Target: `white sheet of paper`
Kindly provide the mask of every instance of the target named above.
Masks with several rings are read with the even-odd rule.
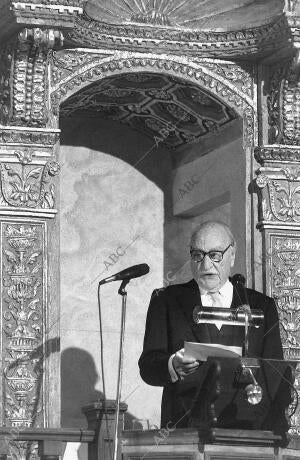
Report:
[[[214,344],[191,342],[184,342],[184,356],[191,357],[197,360],[202,361],[206,361],[208,357],[213,357],[236,358],[242,356],[242,347],[234,346],[227,346],[218,344]]]

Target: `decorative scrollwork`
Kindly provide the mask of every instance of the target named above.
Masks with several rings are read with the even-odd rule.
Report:
[[[127,23],[117,24],[107,23],[94,20],[89,17],[80,17],[75,23],[74,29],[68,33],[68,39],[77,45],[98,48],[105,44],[105,48],[116,49],[124,49],[130,47],[131,50],[140,51],[150,50],[156,48],[164,52],[193,55],[200,52],[203,57],[232,58],[247,55],[271,52],[278,48],[279,44],[286,41],[286,46],[289,47],[289,30],[287,22],[284,16],[275,19],[269,24],[258,27],[239,30],[217,32],[213,30],[205,31],[203,27],[198,30],[186,30],[186,28],[163,26],[165,27],[143,27],[142,23],[149,21],[170,21],[169,17],[156,15],[152,13],[138,16],[140,24]]]
[[[13,50],[13,44],[9,44],[4,47],[0,49],[0,123],[6,123],[9,118],[10,114],[10,102],[11,90],[10,79],[12,62]]]
[[[44,130],[46,131],[34,130],[25,128],[16,130],[11,127],[0,127],[0,143],[6,146],[15,145],[20,145],[22,148],[27,145],[38,144],[52,147],[58,142],[59,138],[59,130],[52,130],[54,131]]]
[[[251,66],[243,67],[237,65],[233,63],[219,62],[209,62],[207,59],[205,62],[205,67],[212,70],[214,72],[224,78],[225,81],[231,82],[245,94],[251,98],[253,95],[253,69]]]
[[[271,145],[260,147],[255,147],[255,157],[260,164],[264,166],[265,165],[269,165],[291,163],[300,163],[300,147],[296,146],[292,146],[278,145],[275,146]]]
[[[146,118],[153,117],[165,123],[176,124],[177,130],[173,138],[169,137],[165,141],[166,146],[173,148],[187,142],[197,142],[199,136],[215,130],[240,114],[244,121],[244,146],[252,145],[254,134],[254,112],[252,108],[253,103],[249,72],[233,64],[225,63],[226,72],[221,74],[219,70],[223,63],[206,59],[189,61],[179,58],[172,59],[154,55],[150,56],[126,53],[124,59],[121,54],[109,55],[103,60],[97,55],[82,66],[80,50],[78,65],[71,67],[71,71],[64,75],[61,80],[56,80],[51,97],[52,107],[55,117],[59,112],[63,116],[82,110],[95,111],[103,116],[118,119],[123,123],[131,123],[133,128],[142,130],[146,122]],[[57,57],[71,56],[70,61],[76,63],[76,50],[56,52]],[[139,78],[137,85],[133,85],[130,79],[132,75]],[[223,114],[214,119],[216,107]],[[153,130],[144,129],[145,133],[153,137]],[[129,73],[129,69],[138,71],[137,75]],[[149,117],[139,117],[142,112]],[[193,133],[188,132],[193,123]],[[201,119],[201,112],[208,114]],[[138,118],[142,121],[136,128]],[[195,105],[206,106],[198,109]],[[186,102],[188,98],[192,99],[191,103]],[[246,85],[249,90],[245,91]],[[167,105],[168,100],[172,103]]]
[[[290,360],[300,360],[300,239],[297,233],[284,232],[284,234],[276,233],[271,233],[267,238],[266,244],[268,257],[266,267],[267,275],[270,282],[270,293],[275,298],[278,310],[280,322],[280,329],[284,352],[285,359]],[[290,421],[291,425],[290,433],[295,434],[299,429],[299,412],[294,406],[289,408],[293,413]],[[297,367],[295,374],[294,388],[297,392],[296,399],[298,400],[300,393],[299,365]]]
[[[269,169],[264,167],[260,168],[258,176],[256,180],[257,185],[261,191],[260,195],[262,219],[264,221],[293,222],[297,223],[300,222],[300,170],[297,168],[275,168]]]
[[[178,77],[182,75],[197,82],[207,88],[213,93],[227,101],[229,106],[233,106],[238,109],[242,115],[242,104],[246,100],[248,104],[254,103],[245,93],[236,86],[229,86],[227,80],[216,75],[209,68],[211,62],[207,60],[187,63],[186,61],[179,58],[173,59],[169,59],[154,55],[148,56],[136,54],[129,56],[126,52],[126,57],[118,56],[111,56],[103,61],[96,59],[84,68],[79,66],[63,80],[56,85],[51,95],[52,107],[55,114],[58,114],[59,104],[77,89],[81,88],[105,74],[111,75],[115,72],[119,74],[122,71],[127,71],[132,68],[142,68],[144,72],[147,68],[151,71],[156,68],[159,72],[164,71],[174,72]],[[205,68],[207,63],[208,69]]]
[[[42,412],[43,397],[42,392],[42,375],[43,347],[41,346],[43,326],[43,309],[44,295],[43,278],[44,252],[43,248],[44,230],[42,225],[12,224],[5,223],[2,227],[2,238],[4,242],[2,250],[3,256],[2,260],[3,282],[2,288],[5,307],[3,312],[5,361],[6,365],[4,371],[6,389],[3,403],[6,419],[13,427],[29,427],[36,424]]]
[[[59,173],[60,168],[57,162],[51,160],[42,166],[32,165],[33,153],[28,149],[19,150],[14,153],[19,158],[20,164],[12,163],[0,163],[1,189],[3,199],[2,206],[22,207],[35,208],[50,209],[54,208],[55,202],[55,190],[54,185],[50,179]]]
[[[269,143],[285,144],[292,145],[299,145],[300,139],[300,87],[299,76],[291,60],[287,60],[282,65],[271,68],[271,77],[269,83],[267,103],[268,103],[269,123]]]
[[[48,55],[49,49],[60,47],[63,40],[62,32],[52,29],[30,28],[25,28],[18,35],[18,39],[14,41],[9,42],[7,46],[2,52],[0,63],[0,86],[1,100],[0,123],[21,126],[41,127],[46,126],[48,121],[47,102],[48,98],[47,91],[47,75]]]

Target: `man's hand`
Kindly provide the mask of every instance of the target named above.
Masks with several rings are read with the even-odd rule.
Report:
[[[189,358],[184,356],[184,348],[183,348],[176,352],[176,353],[174,357],[172,363],[175,370],[181,379],[195,372],[199,366],[199,362],[193,358]]]

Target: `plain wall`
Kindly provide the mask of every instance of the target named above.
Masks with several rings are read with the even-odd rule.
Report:
[[[249,196],[246,184],[246,160],[241,137],[232,139],[228,136],[227,143],[220,145],[203,155],[196,144],[189,147],[182,155],[182,164],[173,170],[173,205],[174,215],[190,222],[194,220],[203,221],[211,218],[224,221],[231,227],[237,242],[238,251],[234,271],[246,275],[246,209],[245,204]],[[224,215],[221,210],[226,210]]]

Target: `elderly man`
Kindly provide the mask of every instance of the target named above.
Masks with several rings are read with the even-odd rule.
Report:
[[[191,374],[201,372],[201,365],[198,361],[184,356],[184,341],[220,344],[232,346],[243,346],[244,336],[244,328],[231,325],[213,324],[204,324],[196,325],[193,320],[193,310],[196,305],[227,308],[236,308],[244,303],[264,311],[264,328],[250,328],[249,345],[249,356],[279,359],[283,358],[276,307],[273,299],[253,290],[232,285],[229,279],[230,271],[234,264],[236,248],[236,243],[228,226],[222,222],[210,221],[202,224],[192,235],[190,251],[193,279],[187,283],[169,286],[153,292],[147,317],[143,351],[139,360],[140,372],[143,379],[148,384],[164,387],[162,399],[161,416],[161,426],[172,425],[183,427],[188,425],[188,415],[195,392],[195,387],[182,396],[178,390],[179,383],[187,379]]]

